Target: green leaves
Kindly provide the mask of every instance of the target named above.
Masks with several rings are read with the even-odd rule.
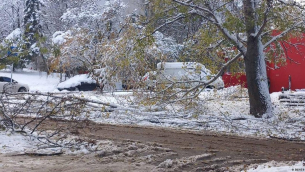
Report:
[[[245,32],[245,25],[241,18],[240,18],[237,16],[232,15],[232,13],[226,10],[225,15],[226,13],[226,19],[224,23],[223,22],[223,27],[232,32],[241,33],[241,32]]]

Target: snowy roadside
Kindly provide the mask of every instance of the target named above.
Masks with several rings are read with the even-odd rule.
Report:
[[[49,147],[45,144],[39,141],[36,137],[30,136],[25,136],[21,134],[17,133],[13,133],[8,131],[7,132],[3,131],[0,131],[0,154],[19,155],[30,155],[35,154],[39,155],[39,154],[43,155],[62,154],[62,153],[69,154],[79,154],[83,153],[85,154],[90,152],[87,147],[81,146],[82,147],[77,147],[77,150],[76,150],[72,148],[65,147],[67,148],[57,147]],[[67,139],[66,139],[65,141],[71,141]],[[97,147],[90,147],[92,149]]]
[[[137,102],[139,98],[145,96],[145,93],[137,95],[131,92],[124,92],[106,93],[102,94],[94,92],[59,92],[56,88],[59,82],[58,74],[53,74],[47,77],[45,73],[29,71],[18,72],[13,74],[13,78],[18,81],[29,85],[31,92],[49,92],[62,93],[58,95],[64,96],[68,95],[83,98],[90,100],[103,102],[107,104],[115,104],[119,106],[119,109],[111,113],[107,112],[95,111],[89,114],[89,118],[93,121],[100,123],[115,124],[134,124],[142,126],[165,127],[192,130],[207,130],[235,134],[245,136],[272,137],[287,139],[305,140],[305,117],[304,119],[305,110],[305,106],[293,107],[288,107],[280,103],[278,99],[279,93],[271,93],[272,102],[275,108],[275,117],[268,119],[258,119],[248,114],[249,110],[248,99],[243,97],[247,96],[246,92],[235,87],[227,88],[222,90],[206,92],[201,93],[200,97],[202,104],[194,109],[185,109],[178,105],[170,105],[166,107],[145,106]],[[0,72],[1,75],[8,76],[10,72]]]
[[[111,104],[117,104],[120,108],[112,112],[106,112],[96,111],[89,114],[89,119],[97,123],[134,125],[156,127],[172,128],[184,130],[193,130],[197,131],[206,130],[226,133],[243,136],[267,137],[272,137],[290,140],[305,140],[305,120],[304,116],[305,112],[305,107],[288,107],[279,103],[278,99],[279,93],[270,94],[274,105],[276,115],[270,119],[258,119],[248,114],[248,99],[244,97],[245,93],[240,93],[237,88],[229,88],[214,92],[204,92],[199,96],[202,101],[202,106],[192,110],[184,109],[179,105],[166,107],[142,106],[137,105],[137,95],[131,92],[121,92],[100,94],[95,92],[75,92],[71,93],[63,92],[58,92],[56,88],[59,82],[58,74],[54,74],[47,77],[45,73],[41,73],[29,71],[18,72],[13,74],[13,78],[18,81],[30,85],[30,92],[51,92],[62,93],[63,96],[70,95],[83,98],[90,100],[96,100]],[[34,152],[43,151],[39,147],[39,142],[17,134],[8,134],[4,132],[0,132],[0,153],[14,153]],[[268,171],[272,170],[277,171],[291,171],[293,168],[298,169],[305,168],[303,162],[299,162],[295,165],[290,164],[269,162],[270,163],[256,167],[252,167],[254,171]],[[83,148],[73,153],[88,153],[87,148]],[[0,72],[1,76],[10,76],[10,72]],[[48,149],[49,152],[60,151],[57,149]],[[71,150],[67,149],[64,153],[71,153]]]
[[[278,103],[278,92],[271,95],[274,104],[276,108],[274,117],[269,119],[259,119],[249,115],[248,102],[247,98],[237,98],[233,100],[222,98],[218,98],[229,92],[227,88],[216,93],[212,92],[204,92],[203,105],[194,110],[186,110],[178,106],[168,108],[136,106],[133,102],[134,96],[130,93],[110,94],[98,95],[92,92],[81,93],[81,96],[94,100],[101,100],[108,103],[119,104],[124,107],[129,107],[129,109],[118,110],[111,113],[99,112],[90,113],[90,119],[95,122],[113,124],[121,124],[160,127],[193,130],[199,131],[202,130],[206,130],[246,136],[267,137],[272,137],[286,139],[301,140],[305,140],[305,133],[304,128],[305,124],[304,111],[305,111],[304,107],[287,107]],[[232,88],[231,92],[234,92],[234,88]]]

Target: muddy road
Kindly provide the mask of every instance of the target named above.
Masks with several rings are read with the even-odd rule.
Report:
[[[151,128],[135,126],[122,126],[116,125],[98,124],[91,122],[87,122],[85,126],[72,128],[70,132],[81,137],[96,140],[108,141],[108,148],[101,152],[84,155],[64,155],[48,157],[1,155],[0,171],[11,169],[14,171],[77,171],[175,171],[239,171],[250,164],[267,162],[272,160],[279,161],[296,161],[305,160],[305,142],[288,141],[277,139],[264,139],[212,133],[204,131],[199,131],[195,132],[157,128]],[[55,122],[49,121],[41,125],[39,129],[54,129],[55,126],[65,126],[67,122]]]

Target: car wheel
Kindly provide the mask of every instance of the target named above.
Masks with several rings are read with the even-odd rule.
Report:
[[[18,92],[27,92],[27,89],[23,87],[21,88],[19,88]]]

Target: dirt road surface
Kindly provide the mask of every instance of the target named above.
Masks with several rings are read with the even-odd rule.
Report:
[[[120,171],[125,172],[135,171],[139,172],[152,171],[192,171],[196,172],[205,171],[240,171],[250,164],[257,163],[262,163],[274,160],[277,161],[296,161],[305,160],[305,142],[288,141],[277,139],[263,139],[211,133],[204,131],[199,131],[195,132],[157,128],[150,128],[135,126],[124,126],[91,123],[83,128],[74,129],[73,133],[79,136],[102,141],[105,146],[105,150],[94,153],[82,155],[70,155],[48,156],[8,155],[0,154],[0,171],[64,171],[89,172],[94,171],[109,172]],[[52,128],[52,121],[47,124],[40,126],[45,129]],[[61,125],[65,125],[64,121]]]

